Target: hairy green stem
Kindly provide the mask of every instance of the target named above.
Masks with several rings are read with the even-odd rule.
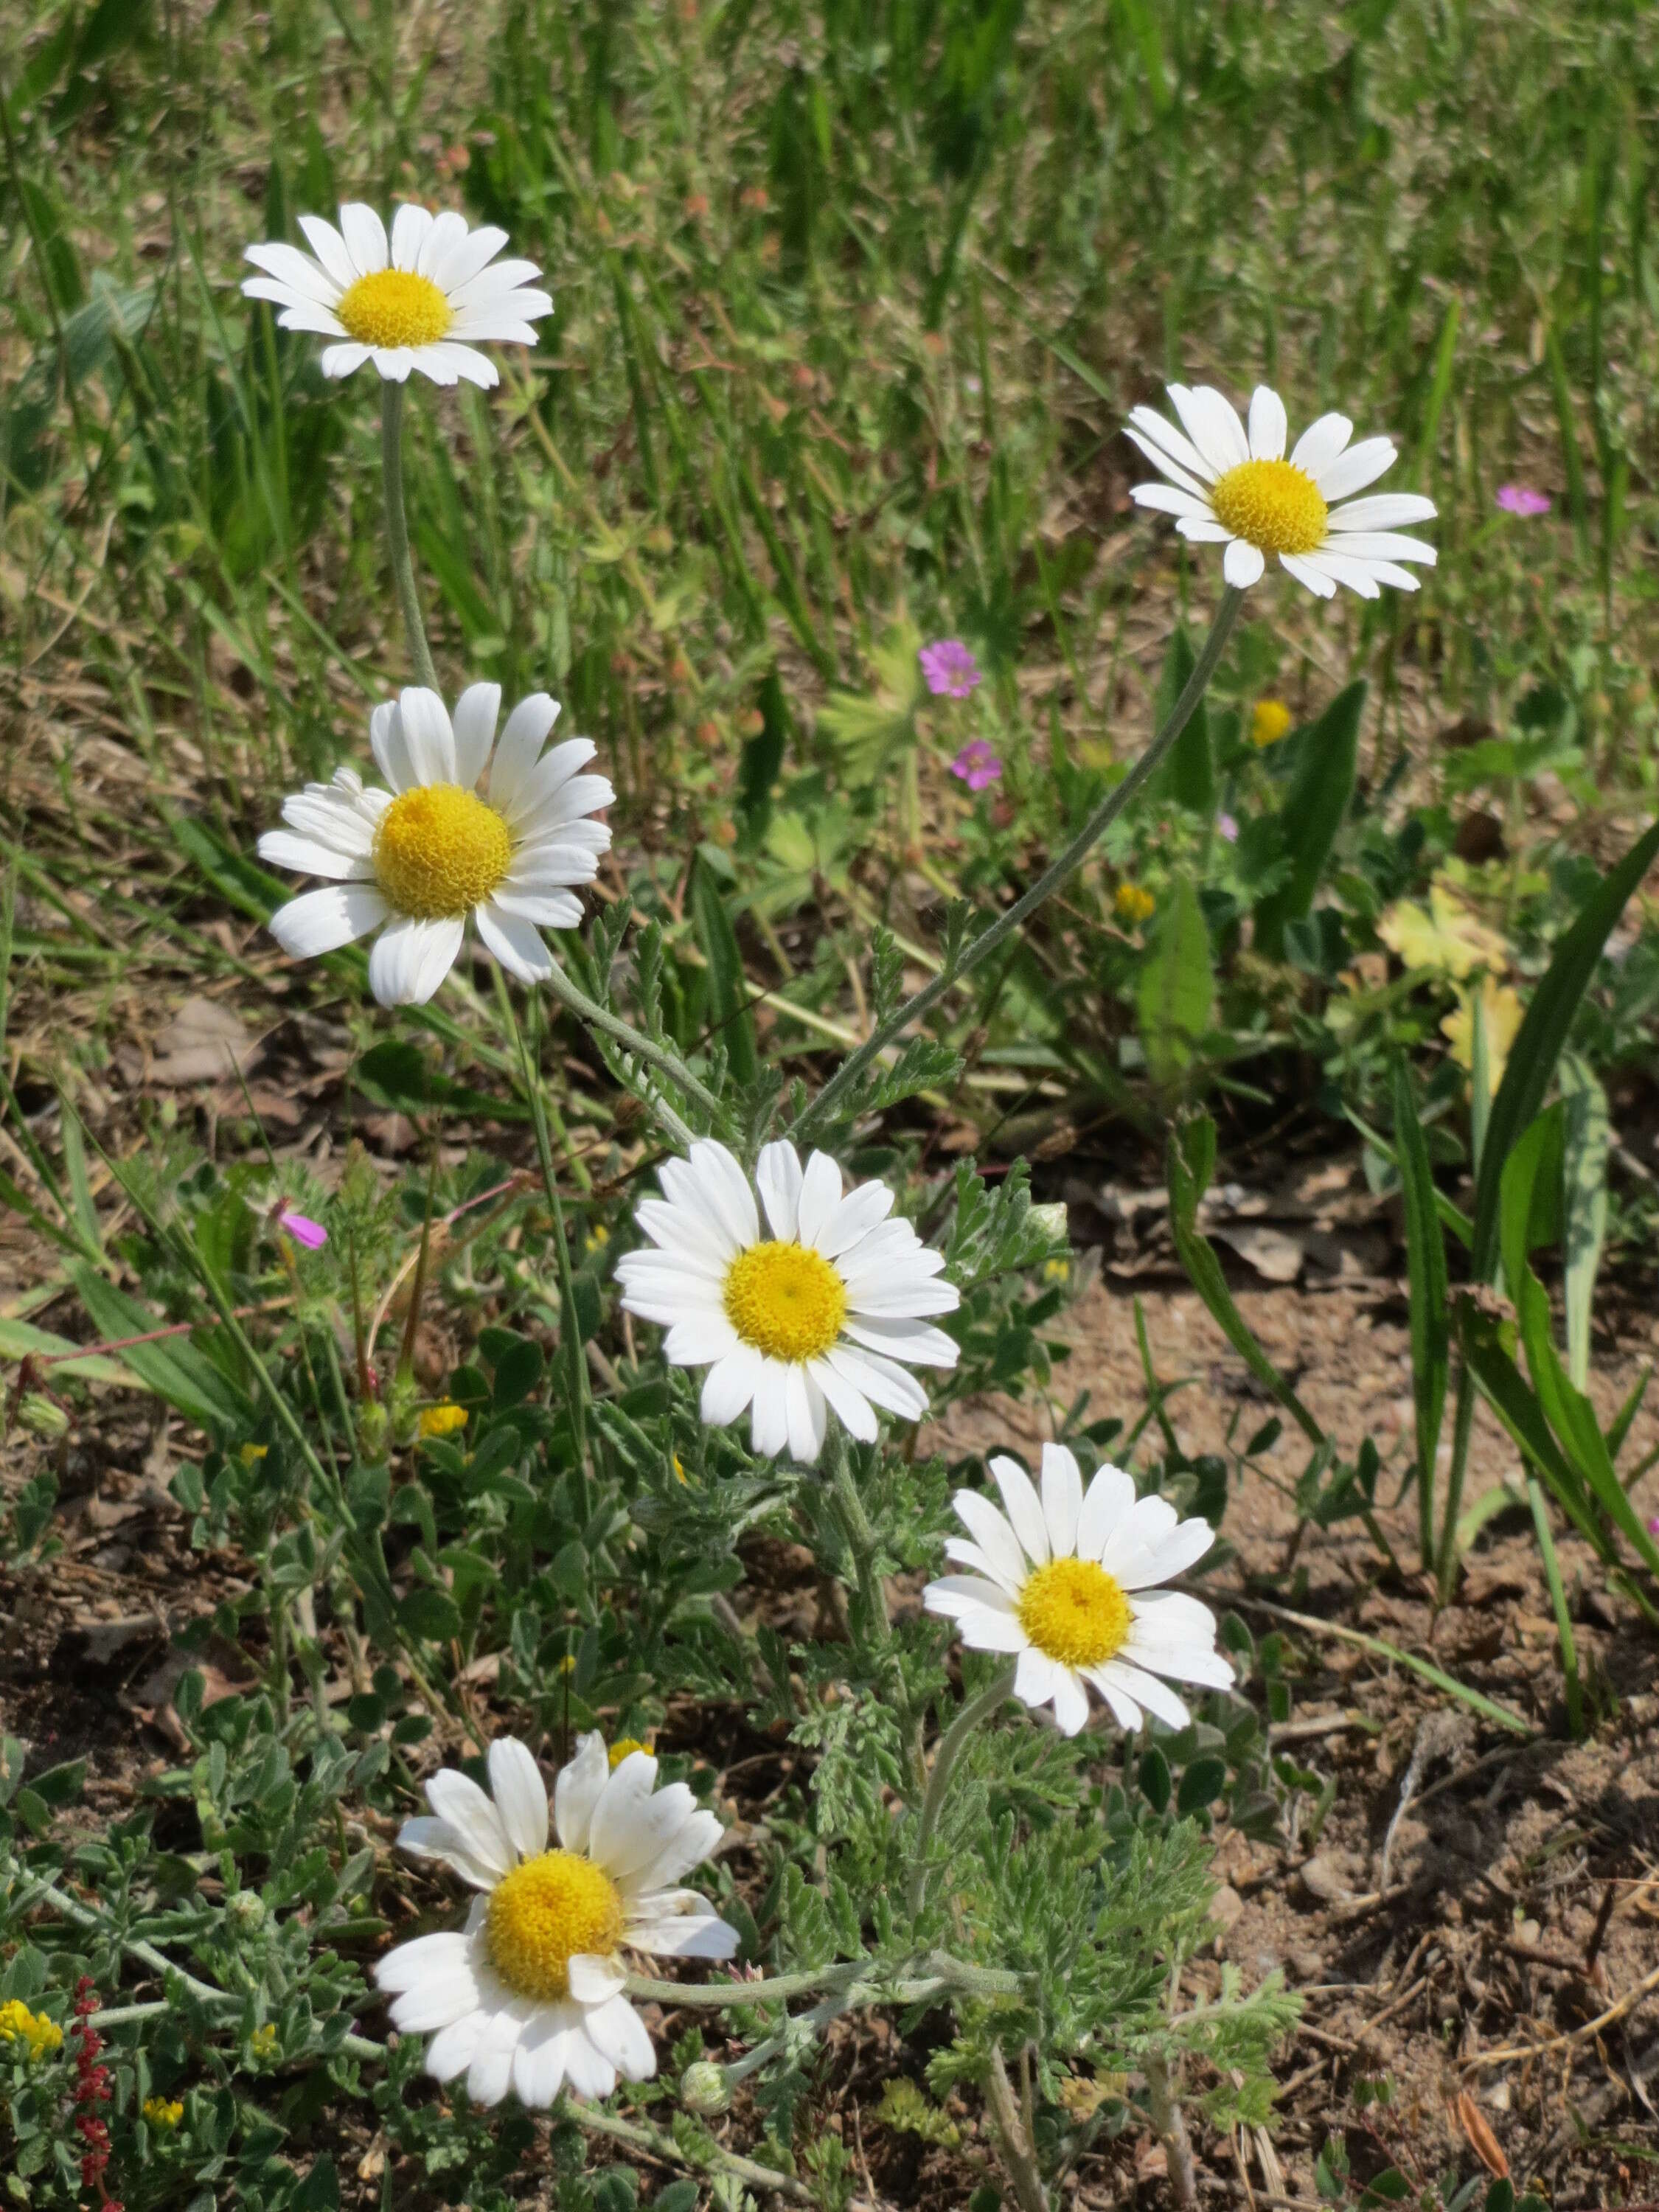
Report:
[[[405,507],[402,452],[402,427],[404,386],[388,379],[382,381],[381,449],[385,516],[389,556],[403,619],[410,662],[417,684],[437,691],[438,681],[422,619],[410,550]]]
[[[908,1906],[913,1916],[921,1911],[926,1899],[928,1873],[927,1856],[955,1765],[969,1736],[1012,1692],[1015,1668],[1011,1665],[999,1670],[994,1680],[963,1706],[939,1741],[927,1787],[917,1832],[915,1860],[908,1887]]]
[[[593,2134],[603,2136],[663,2160],[696,2172],[704,2170],[726,2172],[751,2188],[807,2203],[814,2203],[814,2192],[803,2182],[724,2148],[711,2141],[695,2152],[689,2151],[664,2130],[567,2098],[561,2100],[558,2115]]]
[[[718,1128],[725,1118],[719,1101],[672,1050],[657,1043],[587,996],[555,960],[546,982],[552,994],[588,1026],[610,1037],[642,1062],[665,1073],[708,1115],[712,1124]],[[676,1144],[685,1149],[693,1140],[694,1133],[665,1100],[649,1090],[641,1096]]]
[[[868,1066],[899,1033],[929,1012],[945,994],[999,948],[1075,871],[1096,843],[1156,771],[1194,712],[1220,660],[1242,605],[1242,592],[1229,586],[1224,592],[1200,653],[1173,708],[1133,766],[1094,811],[1078,834],[1022,896],[968,946],[955,964],[945,967],[842,1064],[795,1127],[798,1139],[819,1133]]]
[[[502,1018],[516,1048],[535,1134],[539,1163],[553,1224],[556,1261],[560,1287],[562,1349],[566,1364],[574,1447],[575,1500],[580,1531],[586,1530],[591,1511],[586,1462],[586,1366],[574,1291],[574,1278],[554,1164],[538,1066],[533,1064],[524,1032],[517,1019],[505,973],[496,967],[496,989]]]

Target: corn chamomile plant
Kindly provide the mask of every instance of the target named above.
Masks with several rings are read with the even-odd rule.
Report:
[[[328,341],[324,373],[379,372],[387,552],[415,680],[370,718],[377,787],[353,757],[284,804],[260,858],[319,882],[267,912],[276,942],[391,1012],[354,1073],[365,1097],[409,1113],[426,1146],[425,1188],[389,1194],[357,1150],[329,1191],[165,1157],[122,1169],[139,1273],[167,1292],[173,1334],[86,1267],[76,1276],[97,1326],[208,1440],[172,1483],[204,1552],[234,1540],[255,1571],[187,1633],[203,1658],[176,1690],[180,1761],[103,1844],[75,1844],[58,1817],[80,1781],[68,1771],[22,1787],[8,1749],[0,1829],[0,2045],[21,2172],[67,2204],[91,2154],[131,2170],[185,2154],[259,2208],[320,2203],[276,2156],[247,2077],[281,2077],[287,2122],[331,2097],[373,2106],[380,2172],[467,2172],[473,2203],[504,2203],[541,2114],[574,2204],[592,2145],[702,2175],[723,2203],[747,2191],[841,2204],[854,2187],[840,2139],[813,2125],[813,2081],[836,2022],[872,2008],[933,2020],[923,2095],[970,2099],[1022,2212],[1045,2212],[1058,2179],[1090,2146],[1139,2124],[1190,2162],[1184,2109],[1261,2122],[1291,2004],[1276,1982],[1183,1996],[1183,1969],[1210,1942],[1213,1811],[1259,1822],[1260,1735],[1193,1578],[1217,1559],[1214,1484],[1076,1405],[1032,1462],[955,1456],[927,1423],[957,1400],[991,1395],[1052,1408],[1065,1211],[1034,1204],[1023,1163],[998,1182],[921,1172],[880,1116],[958,1072],[926,1018],[1079,869],[1159,768],[1202,697],[1268,550],[1305,582],[1410,582],[1381,526],[1421,518],[1331,507],[1392,458],[1328,416],[1285,459],[1284,409],[1259,392],[1247,434],[1217,395],[1173,393],[1191,438],[1136,417],[1189,538],[1227,540],[1218,611],[1146,750],[1046,868],[994,918],[956,906],[938,974],[908,998],[894,939],[872,939],[867,1035],[813,1091],[718,1040],[688,1053],[665,1018],[663,935],[611,896],[580,934],[614,795],[585,738],[547,747],[558,706],[536,692],[500,722],[500,690],[475,681],[447,708],[425,634],[404,509],[401,405],[408,376],[491,382],[478,343],[528,343],[551,306],[499,234],[404,207],[391,225],[351,206],[303,227],[314,252],[261,246],[247,292]],[[550,1077],[550,1003],[616,1085],[613,1126],[579,1145]],[[756,1545],[803,1545],[819,1607],[811,1632],[739,1609]],[[778,1769],[764,1807],[720,1796],[700,1714],[737,1711]],[[72,2022],[100,2040],[102,2148],[65,2120]],[[438,1291],[476,1322],[467,1357],[434,1375],[420,1325]],[[497,1140],[449,1164],[438,1141],[445,1115],[498,1127]],[[534,1167],[506,1159],[513,1122],[528,1127]],[[208,1652],[242,1666],[210,1700]],[[281,1298],[281,1351],[260,1321]]]

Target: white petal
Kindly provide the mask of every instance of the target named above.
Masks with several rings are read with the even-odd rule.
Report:
[[[825,1395],[802,1365],[792,1365],[788,1371],[786,1406],[789,1452],[795,1463],[807,1467],[816,1462],[827,1434],[827,1407]]]
[[[689,1164],[706,1201],[705,1209],[723,1226],[739,1249],[759,1242],[759,1218],[755,1197],[743,1169],[732,1153],[718,1140],[700,1138],[690,1147]]]
[[[1149,1713],[1171,1728],[1181,1729],[1190,1722],[1190,1714],[1183,1701],[1173,1691],[1151,1674],[1118,1656],[1092,1672],[1093,1677],[1103,1687],[1107,1680],[1123,1695],[1133,1698]]]
[[[492,789],[493,801],[514,829],[540,814],[594,757],[597,750],[591,739],[573,737],[538,757],[521,738],[518,776],[506,793]],[[538,696],[557,714],[556,706],[543,694]],[[504,732],[502,750],[506,753],[507,733]],[[535,703],[528,700],[522,703],[526,709]]]
[[[757,1164],[756,1182],[773,1237],[782,1242],[798,1241],[798,1202],[803,1180],[802,1166],[794,1146],[786,1139],[776,1139],[763,1148]]]
[[[952,1503],[956,1512],[990,1565],[994,1578],[1013,1592],[1020,1589],[1030,1571],[1016,1530],[990,1501],[976,1492],[964,1489],[955,1493]],[[1042,1559],[1047,1557],[1046,1542]]]
[[[1198,495],[1173,484],[1147,484],[1133,487],[1130,496],[1134,504],[1144,508],[1200,520],[1213,520],[1213,512],[1207,501]]]
[[[988,1607],[959,1617],[956,1628],[960,1641],[971,1650],[1012,1654],[1024,1651],[1030,1644],[1026,1631],[1016,1615],[997,1613]]]
[[[946,1558],[956,1565],[965,1566],[987,1577],[1003,1589],[1011,1604],[1018,1598],[1030,1570],[1021,1552],[1018,1572],[1011,1574],[970,1540],[951,1535],[945,1539],[945,1548]]]
[[[878,1423],[872,1407],[859,1390],[837,1373],[824,1358],[809,1362],[808,1372],[848,1433],[859,1442],[873,1443],[878,1435]]]
[[[324,269],[310,257],[290,245],[276,242],[247,247],[245,258],[299,298],[332,309],[340,296],[340,289]],[[267,292],[255,296],[274,296]]]
[[[426,1969],[416,1984],[409,1987],[392,2002],[388,2011],[392,2022],[401,2033],[422,2033],[442,2030],[477,2011],[482,1996],[480,1984],[465,1957],[457,1961]],[[458,1936],[454,1940],[465,1948],[465,1939]]]
[[[1133,1510],[1136,1494],[1133,1477],[1109,1463],[1103,1465],[1091,1481],[1079,1515],[1077,1541],[1078,1556],[1098,1561],[1109,1539]]]
[[[580,2020],[580,2008],[571,2005],[548,2008],[524,2031],[512,2054],[512,2087],[520,2103],[529,2110],[545,2110],[553,2104],[566,2080],[568,2055],[574,2039],[582,2032],[574,2022]]]
[[[826,1354],[826,1360],[841,1380],[860,1392],[872,1403],[904,1420],[915,1421],[926,1417],[928,1406],[927,1394],[915,1379],[889,1358],[842,1342]]]
[[[1361,489],[1387,471],[1397,459],[1397,449],[1388,437],[1376,437],[1362,441],[1346,450],[1317,473],[1315,480],[1328,503],[1334,503]]]
[[[851,1341],[906,1363],[949,1369],[955,1366],[960,1359],[960,1346],[945,1333],[916,1318],[859,1316],[844,1322],[845,1334]]]
[[[367,933],[387,919],[389,908],[376,885],[367,883],[349,883],[305,892],[274,912],[269,927],[285,952],[295,958],[314,957],[336,949]]]
[[[1419,539],[1394,532],[1353,532],[1329,538],[1316,557],[1324,558],[1332,554],[1377,562],[1414,561],[1431,567],[1437,564],[1437,549]]]
[[[514,2055],[527,2022],[520,2008],[505,2008],[486,2017],[468,2072],[467,2083],[468,2094],[475,2103],[489,2107],[502,2101],[510,2085]]]
[[[1190,543],[1213,543],[1224,544],[1230,541],[1232,533],[1223,524],[1210,516],[1181,517],[1176,525],[1178,532]]]
[[[1297,580],[1322,598],[1329,599],[1334,596],[1336,587],[1334,580],[1316,568],[1304,557],[1285,554],[1279,556],[1281,566]]]
[[[717,1850],[725,1833],[717,1816],[704,1809],[693,1814],[652,1864],[638,1872],[623,1889],[641,1900],[678,1881]]]
[[[368,856],[346,853],[319,841],[280,830],[262,833],[258,844],[258,857],[271,865],[334,880],[371,881],[374,872]]]
[[[505,1875],[515,1863],[515,1856],[490,1797],[469,1778],[455,1770],[441,1769],[426,1781],[426,1796],[434,1814],[464,1839],[468,1848],[483,1862],[495,1866],[498,1875]]]
[[[303,214],[296,219],[316,258],[337,290],[342,291],[356,282],[356,271],[340,233],[322,217]]]
[[[528,317],[545,316],[552,312],[552,300],[546,294],[535,291],[513,293],[506,301],[470,309],[453,327],[454,339],[471,343],[517,343],[534,346],[538,336]]]
[[[815,1150],[806,1163],[798,1203],[798,1237],[803,1244],[816,1248],[817,1237],[842,1201],[843,1186],[840,1167],[828,1154]]]
[[[351,203],[340,207],[340,231],[357,276],[373,274],[388,266],[389,246],[382,220],[373,208],[360,203]]]
[[[406,202],[395,210],[390,240],[390,255],[392,266],[399,270],[418,272],[421,255],[433,227],[434,218],[424,207]]]
[[[515,819],[517,804],[560,711],[558,703],[544,692],[535,693],[518,703],[509,715],[490,766],[489,802],[510,822]],[[574,775],[597,750],[590,739],[571,740],[574,753],[568,773]]]
[[[737,1931],[718,1917],[706,1912],[700,1917],[673,1917],[659,1919],[643,1919],[629,1923],[625,1940],[635,1948],[657,1956],[725,1960],[733,1957],[741,1942]]]
[[[1201,455],[1218,473],[1224,473],[1249,459],[1249,447],[1243,424],[1231,404],[1213,386],[1189,388],[1172,384],[1167,389],[1190,439]]]
[[[381,702],[372,712],[370,719],[370,744],[378,766],[393,792],[400,794],[420,781],[406,746],[398,703],[394,701]]]
[[[462,2018],[438,2033],[427,2049],[424,2070],[440,2081],[447,2082],[469,2067],[489,2015],[481,2009]]]
[[[618,1996],[586,2014],[581,2026],[586,2037],[622,2079],[637,2082],[653,2079],[656,2070],[656,2058],[650,2038],[636,2012],[625,1997]]]
[[[435,264],[430,273],[434,281],[452,300],[456,293],[478,274],[507,242],[507,233],[493,226],[481,226],[477,230],[465,233],[452,243],[441,264]]]
[[[467,1964],[471,1950],[467,1937],[458,1931],[435,1933],[400,1944],[375,1963],[373,1971],[374,1981],[382,1990],[394,1994],[416,1988],[427,1975]]]
[[[741,1340],[723,1312],[697,1311],[672,1322],[663,1342],[663,1355],[672,1364],[685,1366],[703,1365],[722,1359],[739,1348]]]
[[[1214,1614],[1201,1600],[1183,1592],[1160,1591],[1134,1595],[1130,1604],[1133,1636],[1150,1647],[1160,1644],[1195,1644],[1213,1648],[1217,1630]]]
[[[1042,1448],[1041,1473],[1042,1500],[1046,1527],[1054,1558],[1074,1555],[1083,1492],[1080,1474],[1074,1455],[1064,1445],[1046,1442]]]
[[[1175,481],[1198,486],[1214,481],[1218,472],[1185,434],[1149,406],[1139,406],[1132,410],[1128,417],[1127,434],[1148,459],[1166,473],[1173,473]]]
[[[1069,1737],[1077,1735],[1087,1723],[1089,1711],[1087,1695],[1077,1674],[1063,1666],[1056,1668],[1053,1695],[1056,1721],[1061,1733]]]
[[[745,1345],[720,1359],[708,1372],[704,1380],[701,1397],[700,1412],[702,1421],[710,1427],[724,1427],[736,1421],[750,1405],[761,1383],[764,1364],[763,1356],[754,1347]]]
[[[627,1969],[615,1955],[574,1954],[568,1961],[568,1982],[571,1999],[584,2006],[601,2006],[622,1990],[627,1979]]]
[[[788,1443],[788,1404],[790,1367],[763,1356],[750,1407],[750,1448],[757,1456],[773,1459],[782,1454]]]
[[[690,1788],[682,1782],[645,1795],[630,1807],[614,1836],[605,1826],[605,1799],[595,1816],[592,1850],[599,1856],[601,1832],[604,1829],[604,1865],[614,1881],[624,1882],[653,1867],[699,1811]],[[641,1754],[635,1753],[617,1769],[617,1775]],[[654,1782],[655,1762],[648,1762]]]
[[[464,246],[469,233],[465,218],[453,210],[438,212],[422,243],[416,272],[438,283],[439,273],[448,256]]]
[[[572,2096],[598,2100],[609,2097],[616,2087],[616,2069],[587,2035],[583,2014],[583,2025],[571,2031],[565,2040],[564,2056],[567,2085]]]
[[[289,299],[277,319],[284,331],[310,332],[343,340],[347,333],[332,309],[308,301]],[[277,295],[260,280],[251,280],[242,288],[250,296],[271,298]]]
[[[894,1194],[889,1187],[877,1181],[856,1186],[832,1211],[815,1241],[816,1249],[826,1258],[846,1258],[850,1265],[856,1260],[858,1246],[885,1221],[894,1205]]]
[[[499,371],[489,357],[465,344],[447,340],[425,345],[410,355],[410,365],[436,384],[449,387],[464,380],[483,389],[491,389],[500,382]]]
[[[579,1739],[574,1757],[560,1770],[556,1778],[554,1796],[555,1822],[560,1843],[566,1850],[580,1854],[586,1850],[593,1808],[611,1777],[608,1755],[602,1735],[594,1730]]]
[[[549,1836],[549,1808],[546,1788],[538,1765],[526,1746],[516,1738],[501,1737],[489,1745],[488,1767],[497,1815],[509,1841],[524,1858],[537,1856],[547,1849]]]
[[[537,929],[571,930],[579,927],[584,916],[580,897],[572,890],[547,889],[533,890],[509,890],[503,885],[486,904],[495,917],[528,923]],[[550,973],[550,955],[549,967],[540,973]],[[523,980],[538,980],[526,975]]]
[[[431,998],[450,971],[461,950],[465,927],[460,919],[450,917],[426,920],[396,915],[375,942],[369,960],[369,987],[379,1003],[386,1006],[425,1004]]]
[[[1389,495],[1376,495],[1350,501],[1330,514],[1329,526],[1333,532],[1364,531],[1386,531],[1434,520],[1438,513],[1433,501],[1419,495],[1399,493]]]
[[[969,1612],[982,1609],[1012,1616],[1013,1600],[1006,1590],[979,1576],[945,1576],[929,1583],[921,1594],[924,1610],[951,1618],[958,1618]]]
[[[1233,1669],[1225,1657],[1212,1647],[1197,1644],[1170,1646],[1164,1644],[1142,1642],[1133,1633],[1115,1657],[1114,1663],[1130,1662],[1158,1675],[1220,1690],[1231,1687],[1234,1679]]]
[[[1049,1701],[1054,1694],[1056,1678],[1060,1670],[1056,1662],[1034,1646],[1027,1645],[1020,1653],[1017,1666],[1014,1686],[1014,1695],[1030,1707],[1036,1707]]]
[[[489,760],[502,694],[499,684],[478,683],[468,687],[459,698],[453,721],[456,782],[465,791],[474,788]]]
[[[1243,538],[1234,538],[1228,543],[1224,558],[1224,574],[1227,583],[1236,588],[1248,588],[1258,581],[1264,572],[1265,560],[1261,550]]]
[[[1352,422],[1346,417],[1333,411],[1316,419],[1303,434],[1291,453],[1291,464],[1313,477],[1316,485],[1321,482],[1322,475],[1347,445],[1352,431]]]
[[[1346,585],[1364,599],[1376,599],[1381,597],[1381,581],[1377,572],[1368,562],[1336,552],[1328,541],[1328,545],[1307,557],[1307,567],[1339,584]],[[1416,587],[1416,580],[1410,579],[1412,589]]]
[[[1012,1459],[1002,1455],[988,1462],[989,1471],[996,1482],[1013,1532],[1028,1558],[1036,1565],[1046,1564],[1051,1555],[1045,1520],[1036,1492],[1026,1473]]]
[[[501,1877],[499,1854],[493,1851],[486,1859],[472,1850],[465,1837],[443,1820],[419,1816],[405,1820],[399,1832],[398,1847],[416,1856],[441,1858],[476,1889],[491,1890]]]
[[[538,264],[520,258],[495,263],[460,283],[452,277],[445,288],[453,308],[459,317],[486,302],[493,302],[520,289],[541,273]]]
[[[320,357],[320,367],[325,376],[331,379],[340,379],[354,372],[369,357],[370,349],[356,342],[331,346],[325,349]]]
[[[1287,417],[1282,400],[1273,390],[1265,386],[1257,386],[1252,396],[1249,416],[1249,445],[1253,459],[1280,459],[1284,455],[1288,434]]]
[[[481,902],[473,910],[473,920],[482,942],[507,972],[526,985],[539,982],[551,972],[552,962],[550,954],[534,922],[502,907],[496,899]]]
[[[1127,1694],[1109,1664],[1084,1669],[1087,1678],[1103,1698],[1119,1727],[1129,1731],[1139,1730],[1144,1717],[1140,1709]]]
[[[416,782],[424,786],[454,784],[457,780],[455,742],[450,717],[439,694],[425,687],[408,686],[399,693],[398,718],[404,743]]]

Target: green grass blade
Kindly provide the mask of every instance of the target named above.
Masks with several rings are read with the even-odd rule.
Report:
[[[1425,1565],[1433,1556],[1432,1508],[1435,1471],[1449,1372],[1450,1340],[1448,1273],[1443,1235],[1436,1206],[1431,1164],[1405,1060],[1396,1058],[1393,1072],[1395,1125],[1404,1201],[1413,1383],[1417,1443],[1419,1534]]]

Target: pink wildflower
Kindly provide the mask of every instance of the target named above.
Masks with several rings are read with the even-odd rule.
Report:
[[[977,793],[1002,777],[1003,763],[986,740],[975,738],[965,744],[950,764],[950,773],[965,783],[970,791]]]
[[[328,1232],[321,1224],[284,1205],[276,1214],[276,1227],[309,1250],[320,1249],[327,1243]]]
[[[960,698],[969,696],[983,679],[972,652],[957,638],[945,638],[921,647],[918,657],[924,679],[933,695]]]
[[[1528,486],[1507,483],[1498,488],[1495,495],[1496,503],[1500,509],[1516,516],[1534,518],[1551,512],[1552,501],[1549,496]]]

